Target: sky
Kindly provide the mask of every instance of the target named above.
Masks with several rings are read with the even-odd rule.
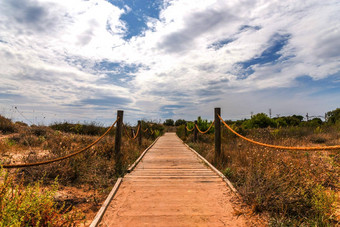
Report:
[[[30,124],[48,124],[61,121],[82,122],[94,121],[107,125],[115,120],[117,110],[124,110],[124,121],[134,125],[138,119],[162,121],[169,118],[176,119],[195,120],[198,116],[211,121],[215,107],[220,107],[224,119],[239,119],[250,118],[251,113],[269,113],[270,108],[273,117],[296,114],[314,116],[324,116],[325,112],[340,108],[340,1],[336,0],[289,0],[285,1],[275,0],[153,0],[2,0],[0,6],[0,114],[17,121],[23,121]]]

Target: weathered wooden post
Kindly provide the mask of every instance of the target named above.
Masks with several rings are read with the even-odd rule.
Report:
[[[214,111],[214,115],[215,125],[214,123],[215,131],[215,139],[214,137],[215,143],[215,162],[216,164],[218,160],[221,156],[221,122],[219,117],[217,117],[221,115],[221,109],[219,108],[215,108]]]
[[[139,127],[139,131],[138,140],[139,146],[143,145],[142,144],[142,131],[143,133],[142,128],[141,122],[139,119],[138,124],[137,131]]]
[[[197,136],[198,132],[196,127],[197,123],[197,120],[195,120],[194,123],[194,142],[197,142]]]
[[[119,110],[117,112],[117,121],[115,139],[115,170],[118,175],[121,176],[123,173],[122,159],[121,146],[122,131],[123,123],[123,112],[125,111]]]

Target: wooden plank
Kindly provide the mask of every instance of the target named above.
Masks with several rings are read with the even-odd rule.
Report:
[[[120,185],[122,181],[122,178],[118,178],[113,188],[106,199],[102,206],[96,215],[90,226],[91,227],[97,227],[103,216],[109,204],[116,193],[117,192]]]
[[[222,178],[233,192],[239,197],[239,194],[237,190],[236,189],[228,179],[217,169],[203,157],[196,151],[183,142],[183,144],[184,144],[193,152],[201,159],[216,173]]]
[[[100,223],[100,226],[216,226],[249,226],[246,219],[242,216],[235,215],[232,202],[237,198],[220,176],[195,153],[190,150],[174,133],[166,133],[149,149],[139,161],[133,171],[125,176],[117,193],[109,205]]]
[[[147,148],[144,150],[144,151],[136,161],[128,168],[127,172],[130,173],[136,166],[144,156],[149,149],[156,143],[159,138],[158,136],[153,143]]]

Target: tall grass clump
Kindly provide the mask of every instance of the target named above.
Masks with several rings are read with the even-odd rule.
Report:
[[[55,181],[52,187],[48,190],[41,189],[41,181],[25,186],[24,186],[22,182],[16,182],[14,178],[5,170],[1,167],[0,172],[0,177],[1,181],[0,186],[0,226],[74,226],[75,221],[79,221],[81,219],[79,214],[66,213],[67,211],[63,205],[61,206],[54,201],[54,196],[59,185]]]

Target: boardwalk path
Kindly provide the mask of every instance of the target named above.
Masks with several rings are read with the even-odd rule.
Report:
[[[166,133],[146,154],[142,160],[137,166],[134,171],[124,177],[121,185],[117,193],[107,209],[99,226],[248,226],[244,216],[236,216],[233,206],[231,202],[235,197],[222,179],[202,162],[192,151],[188,149],[174,133]]]

